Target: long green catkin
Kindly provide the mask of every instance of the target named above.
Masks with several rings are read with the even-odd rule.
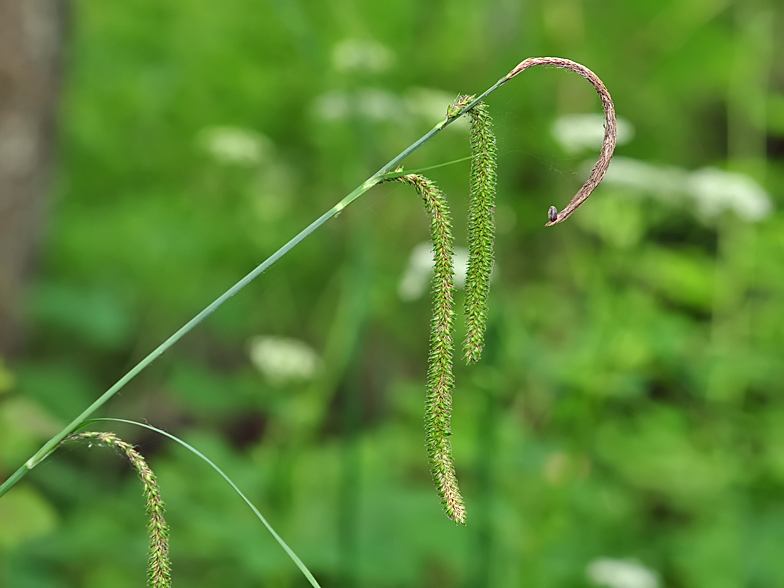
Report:
[[[470,141],[472,156],[470,179],[468,234],[469,259],[465,287],[465,300],[466,334],[463,347],[465,361],[470,364],[476,362],[480,358],[483,347],[488,313],[488,298],[491,275],[494,261],[493,246],[495,230],[493,217],[494,213],[496,188],[496,168],[497,152],[496,141],[492,128],[492,121],[486,103],[480,102],[469,111],[470,129]]]
[[[423,200],[426,210],[431,219],[430,226],[434,257],[433,306],[428,364],[427,391],[425,421],[427,451],[435,483],[446,513],[451,520],[465,524],[466,510],[459,489],[452,457],[451,432],[452,392],[454,387],[453,364],[454,341],[452,336],[454,321],[453,298],[454,283],[453,242],[449,209],[442,192],[430,179],[418,174],[409,174],[395,179],[414,187]]]
[[[169,528],[164,517],[164,504],[160,494],[157,478],[149,467],[141,454],[130,444],[120,439],[114,434],[110,432],[84,432],[77,434],[71,435],[65,439],[79,440],[78,439],[94,440],[122,451],[131,463],[142,481],[146,500],[146,508],[149,519],[148,528],[150,543],[148,561],[148,585],[154,588],[171,588],[171,565],[169,557]]]

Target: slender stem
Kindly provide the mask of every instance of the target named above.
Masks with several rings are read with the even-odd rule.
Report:
[[[225,302],[266,270],[327,221],[336,215],[346,206],[381,180],[372,177],[354,190],[331,209],[313,222],[257,267],[177,331],[142,360],[62,430],[50,440],[0,486],[0,497],[4,494],[28,472],[42,461],[57,448],[58,444],[131,380]]]
[[[403,160],[430,140],[447,126],[465,114],[495,90],[526,69],[536,65],[568,69],[577,73],[587,79],[599,93],[605,113],[605,138],[600,157],[588,180],[563,211],[557,214],[556,220],[550,222],[546,226],[562,222],[584,202],[603,177],[609,163],[615,144],[615,116],[613,103],[605,86],[592,71],[578,63],[565,59],[550,57],[526,59],[465,107],[449,111],[447,116],[422,137],[403,151],[347,196],[298,234],[154,350],[48,442],[0,486],[0,497],[4,494],[32,469],[56,449],[59,443],[139,373],[203,320],[317,229],[365,192],[381,181],[383,175],[394,171]]]

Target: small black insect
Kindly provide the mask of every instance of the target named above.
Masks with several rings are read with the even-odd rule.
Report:
[[[557,208],[555,206],[551,206],[548,211],[548,217],[550,222],[554,222],[557,218],[558,212]]]

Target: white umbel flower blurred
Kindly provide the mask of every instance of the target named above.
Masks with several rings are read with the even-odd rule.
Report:
[[[221,126],[203,128],[198,134],[196,140],[198,146],[209,154],[221,164],[233,164],[250,167],[257,165],[272,151],[272,143],[269,138],[253,130],[237,127]]]
[[[714,168],[705,168],[690,174],[690,192],[694,197],[699,210],[704,216],[711,218],[717,216],[726,210],[733,210],[741,219],[751,222],[758,221],[769,215],[772,210],[772,203],[766,191],[747,175],[725,171]]]
[[[341,120],[354,116],[374,121],[399,120],[403,119],[403,109],[400,99],[392,93],[376,88],[365,88],[351,93],[339,91],[328,92],[316,98],[312,107],[314,114],[319,118],[326,121]]]
[[[609,588],[658,588],[659,582],[656,574],[636,561],[601,558],[591,562],[586,569],[586,574],[589,580],[598,586],[603,586]]]
[[[350,92],[337,90],[325,92],[314,99],[310,110],[315,117],[323,121],[341,121],[354,117],[377,122],[389,121],[396,122],[403,122],[414,118],[430,125],[446,116],[448,106],[453,103],[458,94],[430,88],[409,88],[402,97],[381,88],[365,87]],[[468,117],[462,117],[453,123],[452,127],[468,131]]]
[[[313,378],[320,365],[320,359],[315,351],[308,345],[300,340],[268,336],[258,336],[249,339],[249,353],[252,364],[272,383],[277,384],[306,381]]]
[[[335,70],[349,72],[364,72],[379,73],[385,71],[394,63],[395,55],[389,48],[375,41],[369,40],[345,39],[335,46],[332,53],[332,63]]]
[[[658,198],[665,200],[680,196],[688,192],[689,172],[683,168],[657,166],[635,159],[619,156],[614,156],[604,180],[609,185],[614,185],[639,191],[647,192]]]
[[[604,115],[596,113],[588,113],[584,114],[570,114],[559,117],[553,124],[551,130],[552,136],[567,153],[578,153],[587,149],[597,149],[602,146],[604,134]],[[619,117],[617,121],[617,135],[616,144],[621,145],[630,141],[634,135],[634,126],[626,120]]]
[[[453,104],[459,94],[437,89],[420,87],[412,87],[405,92],[404,99],[405,106],[410,114],[420,119],[429,124],[444,118],[446,115],[448,106]],[[468,116],[463,116],[452,124],[452,128],[457,128],[467,131],[469,130]]]
[[[711,220],[728,211],[733,212],[746,222],[759,222],[772,213],[773,205],[769,194],[748,175],[713,168],[705,168],[692,172],[681,168],[658,166],[629,158],[615,157],[608,170],[604,180],[607,185],[614,185],[648,193],[664,201],[672,202],[685,196],[693,201],[695,213],[704,219]]]
[[[432,245],[429,241],[416,245],[410,255],[408,265],[402,276],[398,286],[398,294],[401,300],[408,302],[420,298],[428,288],[434,265]],[[456,288],[464,288],[468,262],[468,250],[459,246],[454,248],[454,258],[455,273],[454,280]]]

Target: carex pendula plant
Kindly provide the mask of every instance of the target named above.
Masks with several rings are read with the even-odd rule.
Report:
[[[171,565],[169,557],[169,528],[164,517],[164,506],[156,476],[147,464],[143,456],[130,444],[118,438],[114,433],[91,431],[70,435],[63,441],[74,440],[88,440],[91,447],[93,443],[114,448],[124,455],[132,465],[143,484],[143,490],[146,501],[146,511],[149,519],[148,532],[150,543],[148,559],[148,585],[154,588],[171,588]]]
[[[312,233],[373,187],[385,181],[396,180],[414,187],[423,200],[431,221],[431,235],[435,260],[433,317],[431,327],[426,406],[426,444],[433,474],[447,514],[454,521],[465,522],[465,508],[458,489],[451,453],[451,429],[450,420],[454,379],[452,374],[453,350],[452,330],[454,321],[452,241],[449,210],[443,195],[433,182],[421,175],[421,170],[403,171],[401,165],[404,160],[460,117],[468,115],[470,119],[471,167],[468,231],[469,265],[466,282],[466,319],[467,333],[463,348],[465,360],[470,364],[480,359],[487,316],[487,301],[493,261],[493,216],[496,179],[496,148],[485,100],[490,94],[527,69],[537,66],[570,70],[588,80],[599,94],[604,112],[605,132],[600,155],[586,182],[562,210],[552,207],[547,212],[547,227],[563,222],[581,206],[604,177],[614,150],[616,135],[616,118],[611,97],[603,83],[591,70],[571,60],[553,57],[539,57],[524,60],[477,97],[463,96],[447,108],[446,116],[424,135],[405,149],[331,208],[296,235],[150,353],[44,445],[0,485],[0,498],[34,468],[57,450],[63,440],[72,435],[99,409],[131,380],[224,303],[283,257]],[[319,585],[293,553],[246,499],[248,503],[314,586]],[[104,443],[124,450],[113,437],[94,437]]]
[[[425,420],[427,454],[431,465],[431,470],[438,493],[442,500],[447,516],[457,522],[465,523],[466,513],[462,497],[459,490],[452,458],[451,433],[452,391],[454,386],[453,363],[454,344],[452,336],[454,320],[453,297],[454,284],[453,247],[450,214],[446,199],[434,182],[419,174],[407,174],[396,180],[413,186],[423,201],[426,211],[430,217],[430,229],[434,260],[433,285],[433,306],[428,363]]]
[[[451,435],[452,392],[454,387],[453,362],[454,289],[453,244],[450,215],[447,200],[433,181],[420,174],[411,173],[393,179],[412,186],[421,197],[430,221],[430,229],[433,252],[433,306],[428,363],[425,417],[426,446],[434,482],[446,513],[451,520],[465,524],[466,510],[459,489],[452,456]],[[466,338],[464,344],[465,358],[468,363],[476,362],[481,354],[487,317],[487,301],[493,262],[493,241],[494,233],[493,214],[496,186],[496,167],[497,149],[487,105],[480,101],[469,111],[470,125],[471,165],[469,200],[468,239],[469,259],[465,287]],[[461,96],[447,109],[447,116],[454,116],[474,100],[474,96]]]
[[[471,156],[468,227],[468,241],[469,259],[465,285],[465,307],[466,335],[463,348],[465,361],[472,364],[480,359],[487,319],[487,303],[490,281],[493,266],[494,216],[496,188],[496,170],[497,154],[496,141],[492,129],[492,122],[486,103],[480,102],[469,112]]]

